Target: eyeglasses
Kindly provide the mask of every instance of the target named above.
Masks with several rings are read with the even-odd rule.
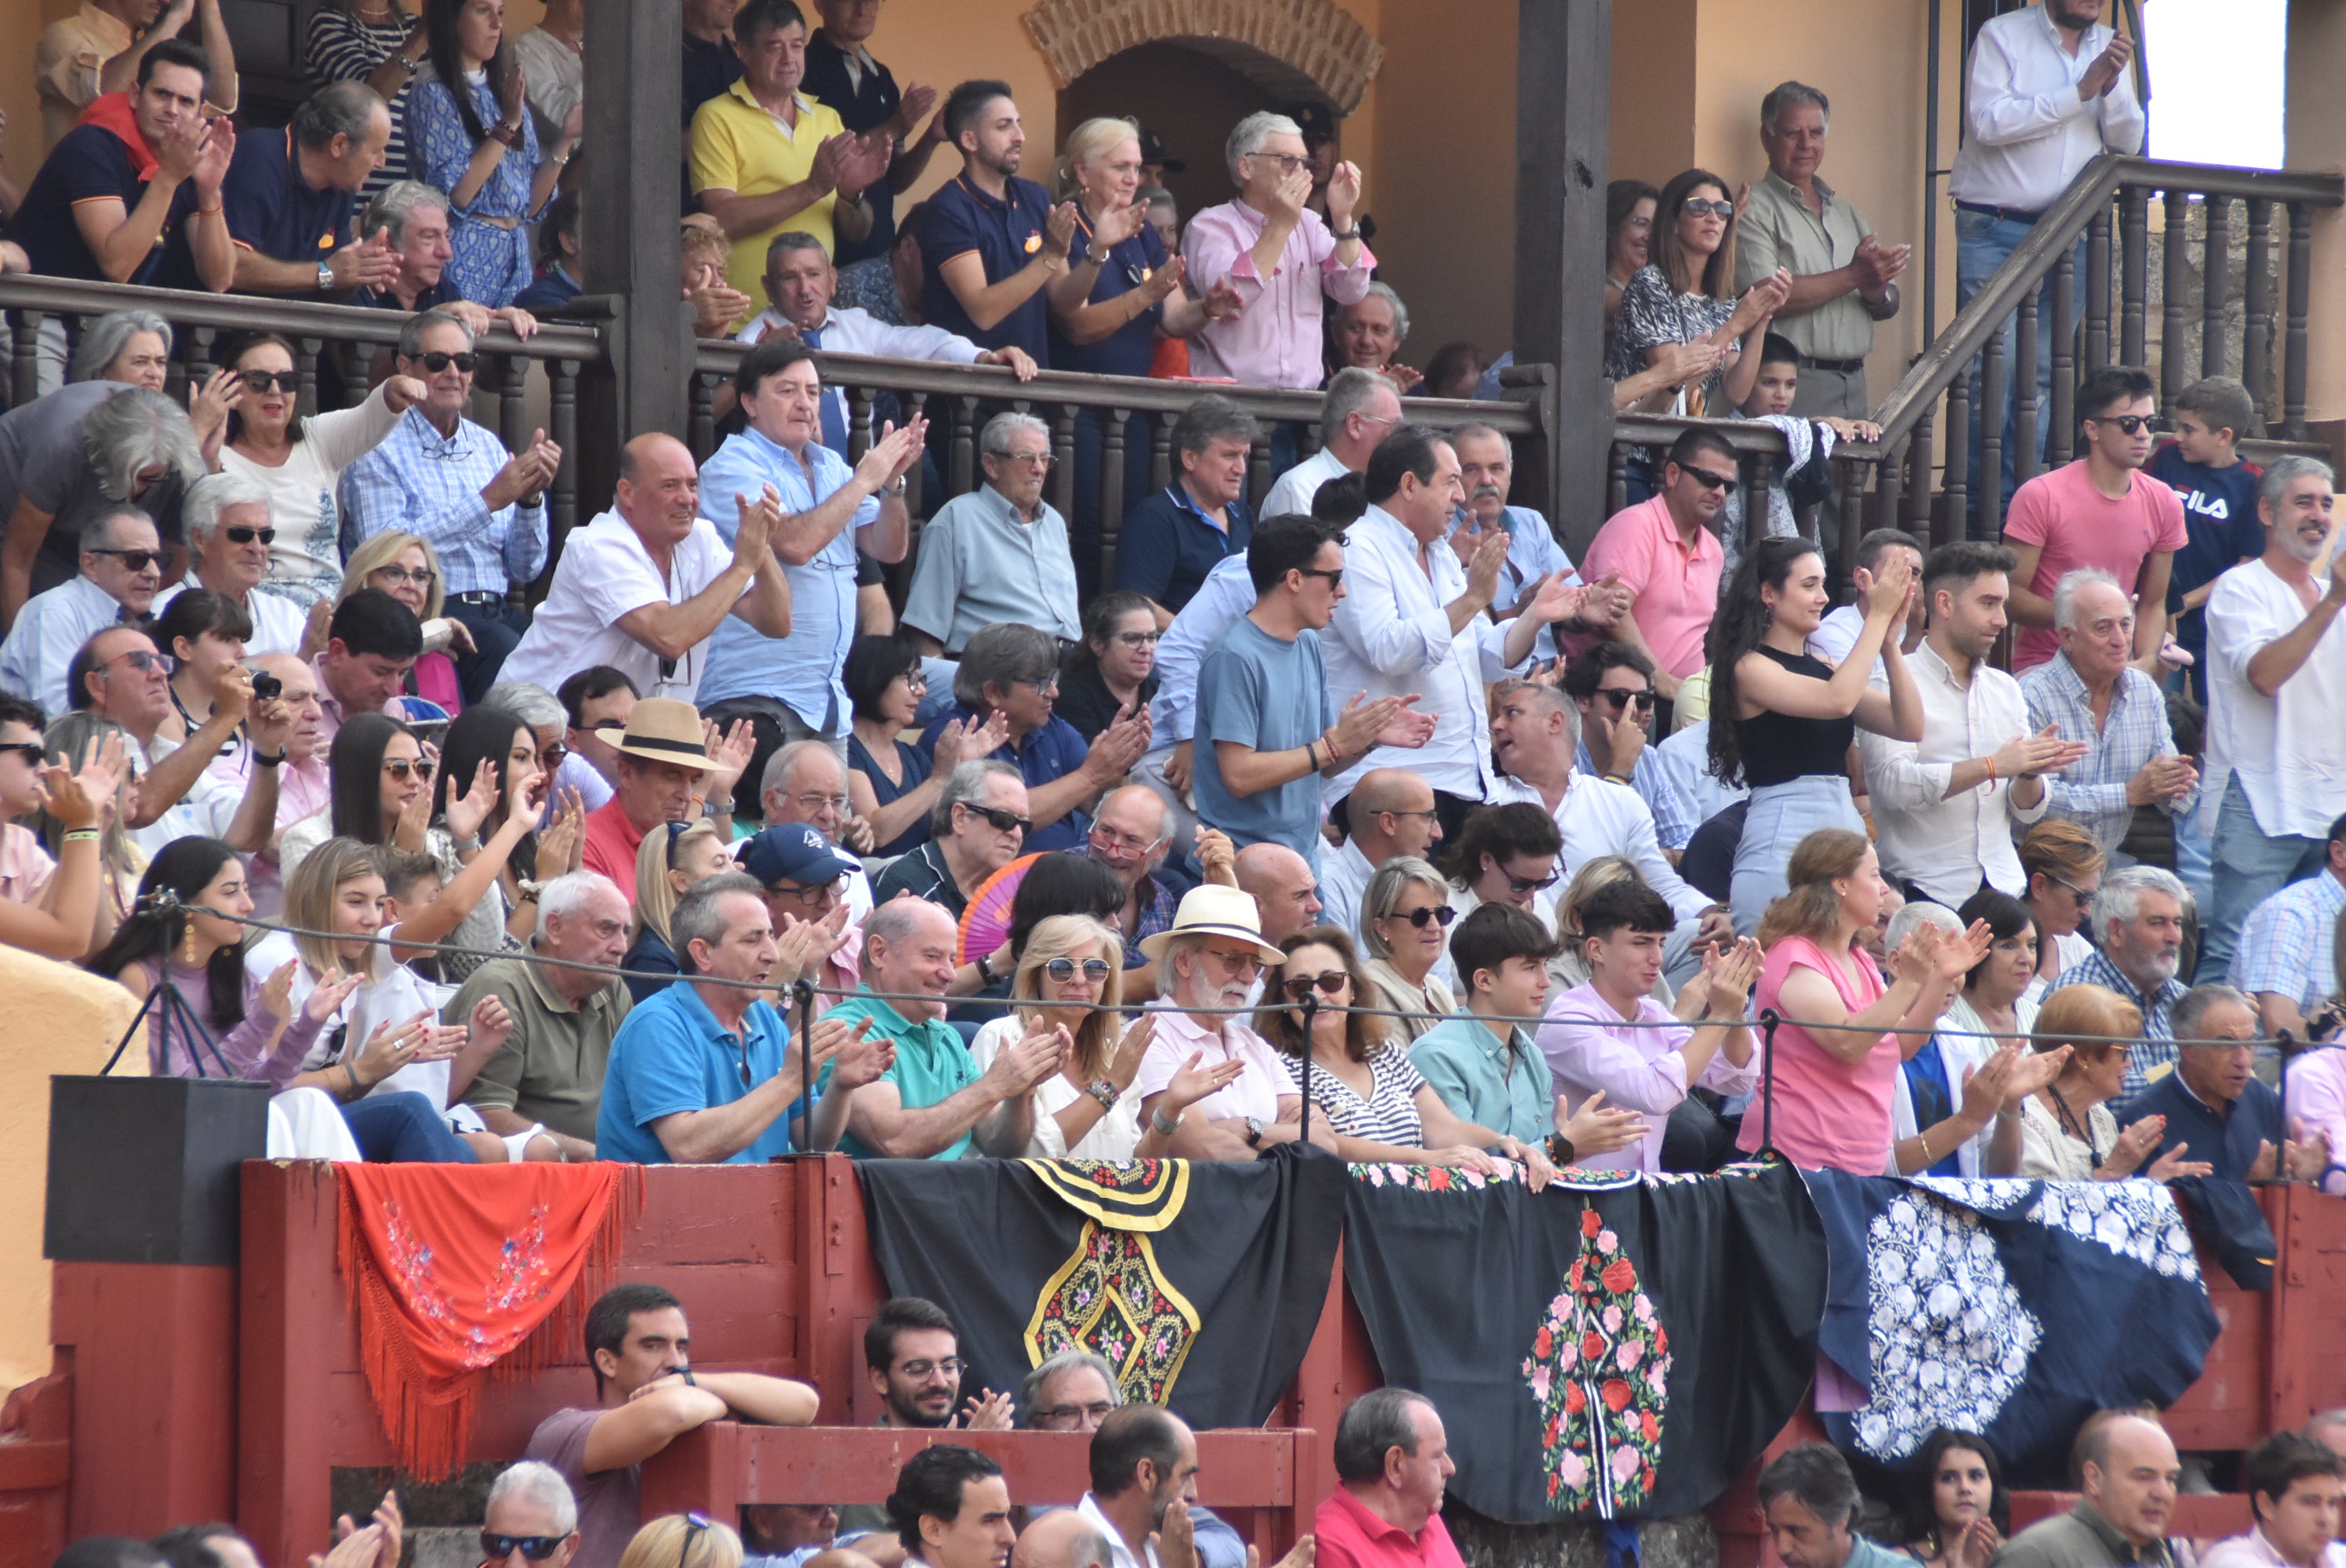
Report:
[[[1679,464],[1680,472],[1687,476],[1693,478],[1704,488],[1722,491],[1730,488],[1735,482],[1735,475],[1722,474],[1700,466]]]
[[[1303,576],[1323,578],[1330,584],[1331,591],[1340,587],[1344,569],[1323,569],[1313,567],[1294,568]]]
[[[1104,849],[1127,850],[1136,853],[1148,853],[1163,842],[1163,839],[1145,840],[1137,836],[1095,825],[1088,836],[1090,843]]]
[[[278,531],[272,526],[257,527],[229,525],[221,530],[229,542],[238,545],[248,545],[258,541],[265,545],[273,545]]]
[[[142,549],[91,548],[85,553],[97,555],[119,557],[133,573],[142,573],[158,565],[163,558],[159,552]]]
[[[491,1532],[484,1529],[479,1537],[482,1549],[488,1561],[503,1563],[517,1549],[530,1562],[542,1562],[553,1556],[566,1539],[566,1535],[512,1535]]]
[[[1710,215],[1730,222],[1735,216],[1736,210],[1732,203],[1726,200],[1713,200],[1690,197],[1682,203],[1681,213],[1688,215],[1698,216]]]
[[[1655,706],[1656,696],[1651,690],[1631,690],[1624,688],[1606,688],[1600,687],[1595,695],[1606,699],[1617,713],[1633,703],[1641,709],[1650,709]]]
[[[1142,632],[1126,632],[1116,634],[1113,640],[1125,647],[1135,649],[1157,645],[1160,641],[1162,634],[1155,631]]]
[[[109,667],[116,664],[127,664],[134,670],[143,673],[167,669],[166,662],[160,654],[146,649],[129,650],[107,662]]]
[[[403,781],[412,776],[427,779],[432,776],[433,765],[427,759],[386,759],[382,765],[384,770],[396,780]]]
[[[1053,454],[1046,453],[1006,453],[991,454],[1005,464],[1016,464],[1038,470],[1050,468],[1055,460]]]
[[[903,681],[910,691],[915,693],[925,692],[927,686],[925,675],[919,667],[915,667],[899,674],[895,678]]]
[[[1283,174],[1290,174],[1310,166],[1310,159],[1306,157],[1292,155],[1279,155],[1258,151],[1246,156],[1266,160],[1276,164]]]
[[[1207,947],[1203,951],[1229,970],[1238,973],[1255,973],[1266,966],[1260,953],[1253,951],[1235,952]]]
[[[375,569],[374,575],[382,577],[395,585],[413,585],[428,589],[437,574],[428,567],[412,569],[397,565],[387,565]]]
[[[2118,416],[2089,416],[2092,423],[2115,425],[2125,434],[2130,437],[2139,433],[2145,427],[2152,423],[2150,416],[2130,414]]]
[[[696,1511],[686,1515],[688,1527],[682,1538],[677,1568],[686,1568],[690,1561],[695,1543],[715,1523],[709,1515]]]
[[[924,1381],[936,1372],[942,1371],[948,1377],[957,1379],[967,1364],[959,1357],[949,1357],[937,1360],[919,1359],[903,1362],[899,1369],[902,1375],[914,1381]]]
[[[807,792],[792,798],[792,804],[801,810],[811,815],[827,809],[843,814],[849,809],[851,802],[846,795],[829,795],[817,792]]]
[[[478,355],[469,351],[451,353],[440,351],[428,351],[416,356],[417,360],[429,372],[435,374],[444,372],[453,364],[458,372],[469,374],[474,372],[478,361]]]
[[[1003,809],[980,806],[966,802],[956,802],[960,807],[981,818],[996,830],[1005,831],[1015,829],[1023,834],[1032,831],[1034,825],[1031,819],[1020,816]]]
[[[1301,1003],[1313,989],[1331,998],[1340,995],[1350,984],[1350,976],[1341,970],[1325,972],[1315,976],[1290,976],[1284,982],[1283,990],[1290,1001]]]
[[[1045,973],[1054,982],[1066,983],[1075,978],[1079,965],[1066,956],[1050,959],[1044,966]],[[1104,983],[1110,973],[1110,967],[1106,961],[1096,958],[1083,961],[1080,967],[1084,979],[1096,983]]]
[[[294,372],[246,371],[238,372],[246,390],[265,393],[279,392],[291,392],[297,391],[299,375]]]
[[[1560,880],[1561,872],[1552,872],[1544,878],[1525,878],[1508,873],[1508,880],[1513,894],[1519,897],[1525,894],[1545,890],[1555,885]]]
[[[1106,1420],[1117,1407],[1107,1401],[1082,1405],[1061,1405],[1040,1408],[1033,1412],[1033,1420],[1037,1427],[1049,1428],[1061,1425],[1073,1426],[1086,1421],[1095,1426]]]
[[[2063,879],[2046,872],[2048,880],[2070,892],[2080,905],[2089,903],[2099,890],[2084,890]]]
[[[779,883],[768,885],[766,891],[770,896],[792,900],[802,907],[813,908],[826,897],[843,893],[845,879],[843,875],[828,882],[793,887],[784,886]]]
[[[1422,931],[1430,920],[1445,928],[1449,927],[1457,917],[1457,911],[1446,903],[1439,906],[1423,907],[1407,911],[1397,911],[1389,918],[1404,921]]]
[[[29,765],[37,769],[46,766],[47,759],[47,750],[40,741],[0,744],[0,754],[16,754],[22,756]]]

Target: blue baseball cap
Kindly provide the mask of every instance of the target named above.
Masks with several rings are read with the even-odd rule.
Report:
[[[767,888],[786,878],[809,887],[831,882],[858,868],[856,862],[842,855],[819,830],[807,824],[792,822],[768,827],[739,846],[736,856],[738,865]]]

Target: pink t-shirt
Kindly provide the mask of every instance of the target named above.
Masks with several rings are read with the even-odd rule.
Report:
[[[1594,583],[1611,574],[1636,594],[1631,614],[1660,667],[1682,679],[1704,667],[1704,638],[1717,608],[1724,563],[1721,543],[1708,528],[1698,528],[1694,548],[1687,548],[1662,497],[1658,495],[1608,518],[1592,542],[1580,567],[1582,581]]]
[[[1798,1167],[1835,1169],[1867,1176],[1882,1175],[1890,1165],[1892,1144],[1892,1095],[1902,1055],[1895,1036],[1885,1033],[1862,1060],[1853,1064],[1824,1050],[1807,1031],[1785,1023],[1777,1028],[1772,1135],[1775,1146]],[[1845,1009],[1852,1014],[1872,1004],[1887,989],[1870,959],[1855,955],[1853,983],[1807,937],[1787,936],[1770,948],[1756,990],[1754,1013],[1779,1007],[1786,975],[1796,966],[1817,970],[1830,980]],[[1747,1153],[1758,1150],[1765,1117],[1763,1105],[1757,1098],[1743,1116],[1738,1146]]]
[[[2080,567],[2097,567],[2110,572],[2130,595],[2136,592],[2144,562],[2151,554],[2177,552],[2188,539],[2182,501],[2170,487],[2142,473],[2131,474],[2129,494],[2115,501],[2102,494],[2088,478],[2086,462],[2081,459],[2027,481],[2014,494],[2004,528],[2004,543],[2041,547],[2036,575],[2027,587],[2049,599],[2063,575]],[[2059,648],[2057,635],[2050,628],[2029,627],[2019,630],[2013,666],[2015,672],[2050,660]]]

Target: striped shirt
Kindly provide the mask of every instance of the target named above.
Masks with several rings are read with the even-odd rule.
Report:
[[[461,417],[454,435],[444,438],[417,406],[412,406],[384,439],[347,470],[342,482],[342,547],[345,557],[363,538],[392,529],[404,529],[429,540],[441,556],[446,595],[485,592],[499,595],[535,579],[546,565],[548,550],[546,513],[542,496],[527,504],[490,510],[481,494],[512,457],[495,434]]]
[[[2045,779],[2049,793],[2047,815],[2071,820],[2096,835],[2106,853],[2116,850],[2127,834],[2135,811],[2126,797],[2129,781],[2151,759],[2177,754],[2164,697],[2149,677],[2130,667],[2123,670],[2105,722],[2096,729],[2086,687],[2064,652],[2018,676],[2033,730],[2057,724],[2061,738],[2088,740],[2090,751],[2062,772]],[[2159,803],[2169,815],[2182,822],[2198,809],[2197,786],[2189,793]]]
[[[394,7],[392,21],[380,24],[366,23],[331,0],[311,15],[305,37],[302,70],[314,88],[341,80],[363,80],[403,45],[419,18]],[[409,174],[406,114],[411,90],[404,83],[388,101],[392,129],[382,166],[368,177],[358,192],[362,202]]]
[[[2151,995],[2147,995],[2105,954],[2097,950],[2082,962],[2058,974],[2046,994],[2072,984],[2087,983],[2104,986],[2140,1010],[2144,1017],[2143,1038],[2130,1049],[2119,1100],[2128,1099],[2142,1089],[2155,1072],[2176,1063],[2178,1054],[2173,1036],[2172,1009],[2188,989],[2181,980],[2169,976]]]
[[[1421,1148],[1424,1136],[1423,1122],[1413,1098],[1426,1081],[1402,1048],[1388,1044],[1376,1049],[1368,1060],[1372,1080],[1370,1096],[1365,1099],[1333,1074],[1323,1069],[1311,1072],[1310,1087],[1312,1104],[1324,1112],[1337,1135],[1405,1148]],[[1290,1068],[1300,1082],[1300,1063]]]
[[[2245,922],[2226,978],[2228,983],[2252,997],[2263,992],[2290,998],[2310,1015],[2335,992],[2334,942],[2341,914],[2346,914],[2346,884],[2326,869],[2309,879],[2286,886],[2257,905]]]

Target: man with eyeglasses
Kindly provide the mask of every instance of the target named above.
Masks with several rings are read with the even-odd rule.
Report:
[[[548,536],[545,495],[563,461],[562,450],[538,431],[526,451],[511,454],[494,433],[464,417],[474,389],[476,362],[474,331],[448,311],[432,310],[412,317],[400,332],[394,370],[426,385],[426,396],[411,405],[389,435],[346,470],[340,487],[344,555],[366,537],[389,530],[410,531],[430,541],[443,563],[446,614],[465,625],[478,650],[455,659],[466,702],[478,703],[530,624],[528,615],[509,604],[511,589],[532,583],[547,564]]]
[[[1674,865],[1698,825],[1650,743],[1658,700],[1654,692],[1654,667],[1644,653],[1626,643],[1606,640],[1573,657],[1566,666],[1561,687],[1578,709],[1579,737],[1574,764],[1586,774],[1630,787],[1646,804],[1653,817],[1657,838]]]
[[[2052,598],[2055,586],[2066,574],[2082,566],[2107,571],[2133,598],[2137,610],[2132,647],[2133,664],[2156,679],[2165,675],[2160,656],[2168,627],[2168,594],[2173,555],[2188,542],[2182,502],[2171,488],[2145,473],[2155,443],[2156,385],[2148,372],[2130,366],[2107,366],[2088,374],[2075,396],[2083,453],[2074,462],[2030,479],[2012,495],[2002,540],[2014,555],[2009,616],[2021,631],[2014,647],[2012,667],[2015,673],[2050,660],[2059,650]]]
[[[235,473],[209,474],[190,486],[182,506],[182,523],[191,557],[189,575],[155,596],[153,611],[158,617],[178,594],[197,588],[227,597],[243,608],[253,628],[244,644],[247,656],[299,653],[310,621],[299,603],[259,586],[267,578],[275,535],[269,493],[256,482]],[[325,609],[311,612],[322,616],[331,612],[331,599],[320,600]]]
[[[1704,638],[1718,606],[1725,557],[1717,529],[1729,493],[1738,482],[1740,460],[1723,436],[1698,427],[1683,433],[1669,448],[1655,495],[1607,518],[1585,553],[1580,570],[1587,581],[1611,580],[1630,591],[1630,606],[1614,621],[1610,636],[1644,652],[1653,667],[1659,732],[1671,732],[1671,708],[1682,682],[1705,666]]]
[[[1331,480],[1365,471],[1369,456],[1384,434],[1402,420],[1399,396],[1392,382],[1372,371],[1346,366],[1330,378],[1322,398],[1320,423],[1321,445],[1315,453],[1290,468],[1276,480],[1264,498],[1260,515],[1310,514],[1320,486]]]
[[[761,886],[772,927],[779,935],[800,924],[825,926],[824,933],[813,941],[801,972],[824,993],[852,992],[860,978],[862,921],[869,907],[857,911],[848,890],[864,878],[859,863],[835,848],[821,831],[802,821],[771,824],[739,845],[734,861]],[[830,1008],[841,999],[837,994],[822,994],[817,997],[818,1011]]]
[[[1433,788],[1418,774],[1402,768],[1378,768],[1362,774],[1345,800],[1348,832],[1343,846],[1321,857],[1318,887],[1324,920],[1358,942],[1360,908],[1370,877],[1388,860],[1403,856],[1431,860],[1433,848],[1443,837]]]
[[[1105,866],[1117,879],[1126,896],[1116,922],[1124,944],[1124,964],[1127,971],[1147,967],[1150,962],[1139,945],[1143,940],[1171,927],[1184,885],[1169,882],[1162,873],[1171,843],[1169,812],[1163,799],[1149,787],[1135,784],[1115,789],[1101,800],[1085,843],[1076,850]]]
[[[1461,426],[1452,433],[1453,446],[1460,463],[1464,502],[1453,518],[1450,538],[1462,561],[1469,563],[1485,535],[1504,533],[1509,544],[1492,614],[1501,618],[1513,614],[1541,579],[1554,575],[1571,586],[1582,583],[1576,568],[1556,539],[1547,519],[1533,508],[1509,504],[1514,473],[1510,438],[1492,426],[1478,423]],[[1568,632],[1604,634],[1630,602],[1630,592],[1617,584],[1599,584],[1588,596],[1581,615],[1562,627]],[[1556,657],[1556,627],[1543,628],[1535,643],[1535,658]]]
[[[525,1460],[509,1466],[493,1482],[484,1512],[480,1539],[484,1568],[569,1568],[581,1546],[577,1504],[561,1473],[544,1462]]]
[[[846,769],[832,748],[820,738],[794,741],[771,753],[760,775],[760,804],[767,828],[800,825],[812,828],[825,840],[855,855],[870,853],[874,846],[869,823],[851,814]],[[843,894],[851,924],[859,924],[872,906],[871,881],[859,863],[847,871]]]
[[[925,655],[959,655],[980,628],[1010,622],[1039,628],[1066,646],[1082,638],[1076,574],[1066,522],[1042,495],[1053,458],[1049,425],[1032,415],[1006,412],[991,419],[979,436],[984,484],[949,502],[921,530],[918,558],[902,616],[903,627]]]
[[[1215,565],[1244,551],[1255,520],[1244,499],[1252,445],[1260,432],[1256,420],[1226,397],[1210,393],[1197,400],[1177,421],[1170,434],[1176,470],[1172,483],[1126,514],[1117,540],[1116,588],[1145,595],[1151,602],[1161,632],[1198,592]]]
[[[35,596],[23,606],[0,648],[0,686],[39,703],[46,712],[60,713],[68,704],[68,665],[92,635],[108,626],[146,622],[161,583],[164,557],[155,523],[136,507],[119,506],[86,524],[81,531],[78,575],[59,585]]]

